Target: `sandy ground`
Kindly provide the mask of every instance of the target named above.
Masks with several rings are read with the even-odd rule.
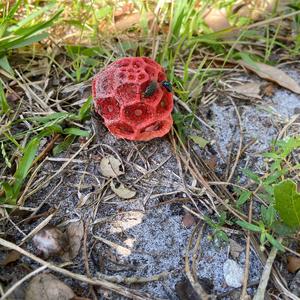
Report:
[[[32,189],[40,188],[26,200],[26,206],[37,207],[44,201],[43,209],[58,208],[50,224],[63,226],[67,223],[82,219],[88,224],[87,248],[89,255],[88,263],[92,277],[102,272],[107,275],[125,277],[147,278],[166,272],[164,279],[146,283],[135,283],[130,287],[145,291],[153,297],[165,299],[178,299],[179,292],[176,286],[185,279],[185,257],[187,246],[195,224],[199,221],[196,217],[192,226],[185,226],[183,219],[187,213],[183,205],[192,209],[196,208],[207,214],[205,201],[210,202],[199,191],[193,180],[179,164],[168,137],[145,143],[137,143],[118,140],[100,126],[98,139],[76,157],[65,170],[53,178],[48,185],[41,187],[41,182],[56,172],[68,158],[79,149],[80,144],[75,144],[68,152],[61,155],[62,160],[48,159],[39,172],[38,178],[44,178],[32,185]],[[254,140],[239,161],[234,176],[234,182],[243,184],[246,180],[242,173],[242,168],[248,167],[257,172],[263,172],[264,164],[261,153],[267,150],[282,128],[300,109],[300,96],[275,86],[273,95],[264,97],[260,100],[233,100],[240,114],[244,146]],[[203,114],[210,112],[209,124],[215,128],[215,133],[203,128],[202,135],[213,143],[211,153],[194,146],[195,151],[205,159],[210,159],[215,154],[217,164],[215,170],[219,177],[224,179],[229,155],[236,152],[240,138],[239,124],[235,108],[228,98],[219,96],[214,102],[199,107]],[[233,289],[224,282],[223,266],[227,259],[234,259],[243,269],[245,261],[245,236],[239,232],[227,232],[228,236],[239,243],[244,249],[237,257],[232,257],[229,245],[216,242],[211,239],[212,229],[206,226],[201,239],[201,254],[195,268],[198,278],[206,283],[207,291],[218,295]],[[109,154],[121,158],[125,173],[119,177],[119,181],[137,193],[133,199],[125,200],[118,197],[109,189],[108,179],[101,175],[99,164],[102,158]],[[251,251],[249,284],[259,281],[262,270],[262,266],[256,254]],[[86,295],[87,285],[68,279],[64,279],[78,295]],[[67,268],[78,273],[85,273],[81,250],[73,264]],[[20,225],[20,230],[27,234],[42,221],[40,219],[30,224]],[[2,269],[1,273],[12,271],[16,279],[21,276],[20,267],[11,266]],[[17,240],[23,236],[10,224],[8,233]],[[300,75],[293,69],[290,73],[300,84]],[[193,192],[194,204],[190,201],[185,188]],[[240,79],[257,82],[261,80],[253,76]],[[36,251],[30,241],[26,245],[27,251]],[[29,259],[23,258],[24,263],[33,266]],[[84,125],[88,128],[93,124],[89,121]],[[255,289],[249,287],[248,291],[251,295]],[[115,295],[110,299],[123,299]],[[229,296],[221,299],[234,299]]]

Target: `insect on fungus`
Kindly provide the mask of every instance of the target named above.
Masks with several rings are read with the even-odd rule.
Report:
[[[172,92],[172,84],[170,82],[166,81],[162,81],[161,83],[164,88],[169,92]]]
[[[146,97],[151,97],[155,92],[157,88],[157,82],[153,80],[154,81],[151,81],[145,90],[143,94],[145,98]]]

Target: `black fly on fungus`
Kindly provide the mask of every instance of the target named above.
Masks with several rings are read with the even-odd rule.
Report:
[[[146,88],[143,94],[145,98],[146,97],[150,97],[154,94],[158,87],[158,85],[157,81],[153,80],[152,80]],[[172,92],[172,84],[170,82],[166,81],[162,81],[161,84],[168,92]]]
[[[146,97],[151,97],[155,92],[157,88],[157,82],[153,80],[154,81],[151,81],[145,90],[143,94],[145,98]]]

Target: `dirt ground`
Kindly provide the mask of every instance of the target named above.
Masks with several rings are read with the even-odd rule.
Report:
[[[188,272],[187,264],[192,264],[192,270],[208,292],[217,295],[219,299],[239,299],[238,289],[227,285],[224,278],[224,264],[229,259],[234,260],[242,270],[245,264],[245,237],[242,231],[225,230],[229,238],[242,247],[236,256],[232,256],[232,245],[212,239],[213,229],[205,225],[200,216],[209,215],[212,220],[218,220],[213,211],[214,199],[208,197],[203,188],[199,186],[174,149],[172,134],[168,136],[148,142],[132,142],[116,139],[102,126],[100,120],[95,119],[85,122],[85,128],[94,128],[96,134],[92,140],[81,139],[66,152],[57,157],[48,157],[38,171],[25,200],[26,207],[36,209],[35,214],[48,212],[52,216],[47,225],[51,224],[63,229],[72,222],[83,221],[86,243],[82,242],[79,252],[67,269],[75,273],[122,282],[130,277],[132,283],[127,286],[147,294],[154,299],[198,299],[187,295],[189,288],[185,280]],[[300,111],[300,96],[274,85],[270,95],[264,95],[260,98],[250,97],[243,97],[233,92],[235,86],[251,82],[261,84],[267,83],[253,75],[229,74],[225,80],[220,80],[220,91],[214,93],[212,100],[201,104],[197,113],[214,131],[204,126],[197,132],[191,130],[190,134],[198,134],[209,141],[211,145],[202,150],[196,143],[191,147],[200,158],[208,164],[222,182],[226,182],[233,169],[231,182],[244,185],[248,179],[242,174],[242,169],[248,168],[259,173],[265,171],[265,164],[261,154],[268,150],[273,140],[282,134],[282,129]],[[124,173],[115,180],[136,192],[136,196],[129,200],[121,199],[112,192],[110,186],[111,180],[101,174],[100,167],[101,158],[111,154],[122,161]],[[25,217],[20,213],[11,216],[11,221],[2,225],[2,230],[17,244],[47,217],[32,219],[29,222],[20,222]],[[23,257],[18,261],[1,268],[0,276],[8,282],[13,282],[21,278],[27,271],[38,267],[29,258]],[[252,248],[250,258],[250,265],[248,294],[253,295],[264,267],[260,260]],[[88,297],[89,285],[66,277],[56,275],[72,288],[78,296]],[[122,297],[94,287],[94,292],[98,299],[124,299]],[[300,84],[300,72],[297,64],[284,70]],[[33,253],[38,253],[29,237],[22,247]],[[22,299],[22,289],[26,291],[27,281],[11,297],[15,299]],[[89,92],[90,87],[86,85],[78,94],[78,101],[83,99]],[[235,166],[235,159],[238,148],[247,146]],[[295,133],[297,122],[290,125],[284,135],[290,130]],[[49,260],[62,263],[63,259],[58,256]],[[200,217],[190,215],[188,209],[196,212]],[[189,246],[190,236],[194,237],[191,249]],[[196,248],[197,259],[192,256]],[[205,171],[199,168],[199,172],[204,175]],[[7,252],[1,251],[2,259]],[[197,238],[201,244],[197,246]],[[237,274],[229,274],[232,278]]]

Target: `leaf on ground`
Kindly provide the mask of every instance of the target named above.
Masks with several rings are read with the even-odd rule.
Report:
[[[81,247],[81,243],[83,238],[84,232],[84,226],[83,221],[78,221],[80,222],[74,222],[69,225],[67,229],[66,233],[68,237],[69,243],[69,257],[70,259],[74,259],[78,254]]]
[[[251,63],[251,64],[246,62],[240,59],[239,63],[251,71],[255,73],[260,77],[264,79],[272,81],[285,88],[294,92],[298,94],[300,94],[300,87],[297,82],[284,72],[281,70],[275,67],[262,63],[256,62]]]
[[[115,185],[113,181],[112,180],[110,186],[113,192],[118,196],[123,199],[129,199],[133,198],[136,194],[136,191],[132,190],[129,189],[124,186],[125,185],[121,183],[117,186]]]
[[[240,195],[237,201],[236,202],[237,207],[239,207],[243,205],[243,204],[247,202],[247,201],[250,197],[252,194],[252,192],[247,190],[244,190]]]
[[[295,182],[289,179],[284,181],[274,186],[275,207],[284,223],[291,227],[300,227],[300,195],[297,191],[297,186]]]
[[[0,261],[0,265],[3,266],[5,266],[9,264],[18,260],[21,256],[22,255],[18,252],[14,250],[10,251],[9,251],[6,256],[5,256],[3,260]]]
[[[54,147],[52,151],[53,155],[56,156],[65,151],[69,148],[74,141],[76,137],[74,136],[76,135],[68,135],[65,139]]]
[[[85,195],[80,192],[77,193],[78,195],[79,200],[77,204],[77,208],[79,208],[83,207],[90,198],[90,197],[93,193],[92,192]]]
[[[300,258],[295,256],[288,256],[287,261],[288,261],[288,265],[287,267],[289,272],[293,273],[297,272],[300,268]]]
[[[100,163],[100,170],[103,176],[104,175],[106,177],[110,177],[115,178],[121,175],[125,173],[122,170],[122,164],[118,158],[117,160],[114,156],[110,155],[103,158],[102,159]]]
[[[191,135],[190,138],[198,145],[200,146],[198,147],[205,148],[205,146],[210,142],[200,136]]]
[[[90,133],[89,131],[80,129],[75,127],[71,127],[69,128],[65,128],[64,130],[64,134],[73,135],[83,137],[89,137]]]
[[[27,288],[26,293],[25,300],[29,300],[52,299],[64,299],[66,300],[75,298],[75,294],[70,287],[69,287],[54,276],[50,274],[39,274],[32,279],[29,284]]]
[[[241,84],[232,88],[232,92],[233,91],[244,96],[254,98],[261,99],[261,94],[260,96],[261,89],[261,85],[263,84],[252,82],[249,83]]]

